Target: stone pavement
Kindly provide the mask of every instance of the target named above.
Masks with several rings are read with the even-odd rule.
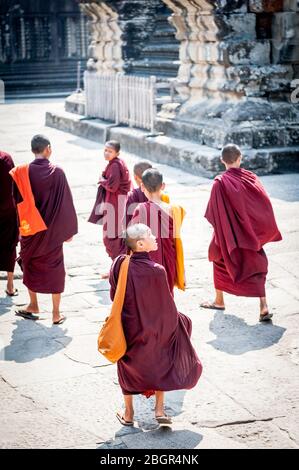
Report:
[[[299,314],[298,268],[299,256],[298,232],[299,228],[299,175],[277,175],[262,178],[271,196],[284,241],[265,247],[269,256],[268,299],[274,315],[273,324],[258,324],[258,300],[226,296],[226,313],[201,310],[198,303],[213,297],[212,267],[207,260],[207,251],[212,229],[203,217],[212,181],[161,165],[157,165],[163,171],[171,199],[179,202],[188,210],[183,230],[188,288],[185,293],[176,292],[175,297],[179,310],[189,315],[193,322],[193,341],[204,368],[202,377],[194,390],[167,393],[167,412],[175,418],[172,428],[158,427],[153,419],[153,400],[136,397],[136,427],[123,429],[114,416],[122,403],[115,365],[110,365],[97,353],[97,334],[110,306],[108,282],[99,280],[99,273],[110,267],[101,239],[100,228],[85,222],[95,198],[97,177],[104,164],[101,145],[44,126],[45,110],[55,110],[58,101],[25,102],[0,105],[0,148],[12,154],[16,164],[31,160],[30,139],[33,134],[43,132],[51,138],[54,152],[52,160],[63,166],[70,184],[79,218],[79,233],[70,244],[64,245],[67,270],[66,290],[63,296],[62,311],[69,317],[62,326],[51,326],[50,296],[41,295],[42,320],[35,323],[14,316],[15,307],[26,304],[27,296],[18,269],[16,285],[20,291],[20,296],[12,299],[5,297],[5,272],[0,275],[0,447],[5,448],[174,448],[295,448],[299,446],[299,356],[298,352]],[[137,157],[123,154],[131,169]]]

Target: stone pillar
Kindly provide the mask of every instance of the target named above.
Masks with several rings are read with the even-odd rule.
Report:
[[[158,129],[163,131],[168,135],[194,140],[210,147],[219,148],[229,141],[233,141],[246,149],[258,149],[266,147],[286,147],[298,145],[299,117],[298,106],[290,102],[291,91],[291,83],[298,70],[299,58],[299,7],[297,1],[287,0],[233,0],[229,1],[191,0],[162,0],[173,12],[169,20],[177,30],[177,38],[180,42],[180,57],[181,63],[176,83],[181,103],[164,106],[158,120]]]
[[[80,0],[80,6],[82,11],[90,17],[90,21],[91,41],[89,51],[88,69],[98,71],[110,70],[131,72],[131,63],[142,58],[142,52],[156,26],[155,18],[161,8],[165,6],[161,0],[98,0],[91,2],[87,0]]]
[[[87,69],[90,71],[101,72],[118,72],[123,70],[124,62],[122,58],[122,32],[119,23],[119,17],[117,12],[106,3],[101,1],[93,2],[81,2],[80,7],[82,12],[90,17],[90,30],[91,40],[89,48],[89,58],[87,64]]]

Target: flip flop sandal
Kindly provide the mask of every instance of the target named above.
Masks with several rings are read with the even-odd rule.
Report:
[[[203,302],[205,303],[201,303],[200,306],[202,308],[217,310],[225,311],[225,307],[219,307],[214,304],[215,303]]]
[[[25,310],[16,310],[15,312],[16,316],[19,316],[26,319],[32,320],[34,321],[39,320],[39,316],[31,312],[29,312]]]
[[[67,317],[63,316],[57,321],[52,323],[54,324],[52,325],[59,325],[63,323],[65,322],[63,321],[65,321]]]
[[[124,419],[124,416],[119,413],[117,413],[116,416],[120,423],[125,426],[130,426],[130,427],[134,425],[134,422],[132,421],[128,421]]]
[[[18,293],[18,289],[15,289],[13,293],[9,293],[6,289],[5,291],[7,295],[7,296],[12,297],[16,296],[20,293]]]
[[[166,416],[157,416],[155,417],[158,423],[161,424],[172,424],[172,420],[171,417],[164,415]]]
[[[259,320],[261,322],[266,321],[270,321],[273,316],[273,314],[268,312],[268,313],[264,315],[260,315]]]

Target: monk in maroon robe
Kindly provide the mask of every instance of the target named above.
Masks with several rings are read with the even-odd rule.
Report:
[[[240,167],[242,155],[240,149],[235,145],[229,144],[222,149],[222,161],[226,168],[226,172],[215,179],[205,216],[214,228],[214,233],[209,249],[209,260],[213,262],[214,270],[214,284],[216,291],[216,298],[213,303],[204,302],[201,307],[221,310],[225,310],[223,292],[239,296],[260,297],[260,321],[269,321],[272,316],[268,309],[265,290],[265,284],[268,267],[268,260],[263,248],[266,243],[282,240],[281,235],[277,227],[271,203],[267,194],[261,183],[255,174]]]
[[[7,281],[6,294],[13,297],[19,293],[14,287],[13,281],[16,256],[16,248],[19,237],[16,206],[13,197],[13,181],[9,173],[10,170],[15,166],[12,158],[9,154],[0,151],[0,271],[7,271]]]
[[[125,216],[126,218],[125,223],[125,227],[128,226],[132,218],[134,212],[139,203],[147,202],[148,200],[145,194],[141,188],[142,180],[142,176],[144,172],[148,169],[152,168],[152,164],[146,161],[141,161],[134,165],[133,169],[134,179],[137,185],[137,188],[135,188],[129,192],[126,207],[126,212]]]
[[[63,243],[71,240],[78,230],[77,218],[70,189],[65,174],[61,168],[50,163],[49,159],[52,152],[49,140],[45,136],[38,135],[33,137],[31,144],[35,159],[29,166],[29,177],[35,205],[46,225],[46,229],[35,234],[21,237],[20,263],[23,270],[23,282],[29,290],[30,302],[26,309],[17,311],[17,314],[25,318],[38,319],[39,308],[37,298],[37,293],[43,293],[52,294],[53,306],[53,324],[61,324],[65,319],[59,310],[61,294],[64,290],[65,282],[65,273],[63,251]],[[17,202],[21,201],[21,195],[16,193]]]
[[[126,243],[133,253],[130,259],[125,297],[122,312],[122,322],[127,344],[126,354],[117,363],[118,377],[124,398],[125,406],[125,411],[116,415],[123,425],[133,426],[133,394],[143,394],[148,397],[156,394],[155,417],[159,423],[171,423],[171,418],[165,415],[164,406],[164,391],[194,388],[199,379],[202,371],[202,366],[190,341],[192,325],[191,320],[186,316],[178,312],[169,288],[164,267],[152,261],[149,256],[150,252],[157,250],[157,243],[150,229],[141,223],[128,227],[126,234]],[[112,301],[115,295],[119,272],[124,255],[120,255],[113,264],[110,275],[111,293]]]
[[[122,236],[124,227],[123,225],[128,191],[132,188],[132,185],[128,169],[124,161],[119,158],[120,144],[115,141],[110,141],[105,144],[104,153],[104,158],[108,163],[98,183],[99,185],[96,201],[88,221],[92,223],[103,225],[103,241],[108,255],[113,261],[119,254],[124,252],[124,246]],[[105,274],[101,278],[107,278],[110,276]]]
[[[170,213],[170,205],[163,202],[160,198],[165,187],[162,174],[157,169],[149,169],[144,172],[142,178],[142,189],[147,197],[148,201],[138,205],[135,210],[131,222],[132,224],[141,223],[150,227],[157,240],[158,248],[156,251],[151,251],[149,256],[151,260],[164,266],[167,275],[170,291],[173,292],[176,276],[176,252],[174,234],[173,220]]]

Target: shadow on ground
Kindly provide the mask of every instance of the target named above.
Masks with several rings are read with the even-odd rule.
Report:
[[[19,319],[13,323],[17,327],[13,330],[10,345],[4,347],[0,352],[0,356],[4,358],[5,361],[12,361],[18,363],[26,363],[38,359],[48,357],[58,352],[66,347],[73,339],[67,336],[66,335],[67,330],[63,330],[64,335],[57,339],[53,336],[59,326],[45,327],[40,322],[37,324],[31,320]],[[63,344],[58,341],[63,337]]]
[[[101,444],[97,449],[115,449],[119,448],[142,449],[195,449],[204,437],[200,434],[189,430],[174,430],[169,426],[159,426],[155,429],[144,432],[143,428],[131,428],[130,431],[125,431],[121,428],[115,435],[115,440],[111,440]]]
[[[218,337],[208,343],[216,349],[232,355],[240,355],[250,351],[264,349],[270,347],[274,344],[278,343],[282,337],[286,329],[275,325],[271,322],[264,322],[253,325],[248,325],[242,318],[229,314],[225,314],[222,312],[216,312],[214,317],[209,326],[210,331]]]

